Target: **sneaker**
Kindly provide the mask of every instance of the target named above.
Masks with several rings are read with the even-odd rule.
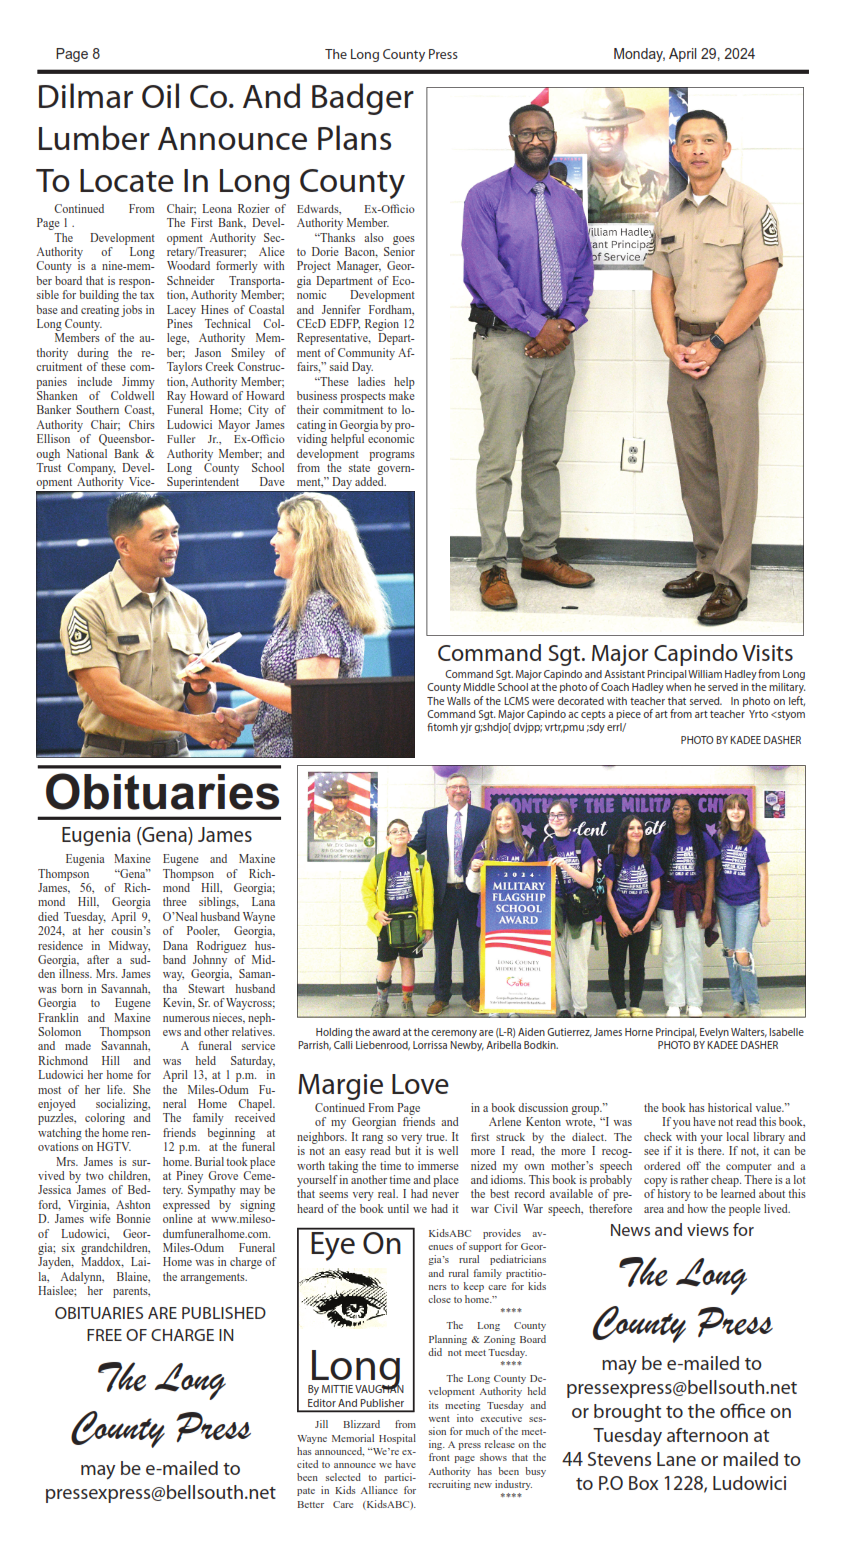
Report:
[[[643,1017],[646,1013],[639,1007],[631,1007],[630,1011],[629,1013],[631,1017]]]
[[[616,1009],[616,1016],[620,1018],[628,1018],[632,1013],[629,1009],[624,1006]]]
[[[688,1005],[687,1010],[687,1016],[699,1017],[703,1015],[703,1011],[701,1006],[696,1006]]]
[[[557,1011],[557,1018],[562,1019],[570,1019],[571,1015],[570,1010],[565,1009],[561,1009]]]
[[[588,1016],[586,1011],[574,1011],[572,1015],[576,1018],[584,1019]]]
[[[378,995],[371,1009],[371,1016],[376,1017],[388,1015],[388,999]]]
[[[413,1017],[415,1016],[415,1012],[412,995],[408,996],[402,996],[402,1014],[406,1016]]]
[[[669,1005],[666,1010],[666,1016],[670,1018],[676,1018],[680,1016],[681,1012],[680,1007],[676,1005]]]
[[[748,1017],[759,1017],[763,1014],[759,1003],[746,1003],[745,1010],[745,1015]]]
[[[747,1012],[743,1002],[732,1001],[729,1013],[731,1017],[738,1017],[742,1016]]]

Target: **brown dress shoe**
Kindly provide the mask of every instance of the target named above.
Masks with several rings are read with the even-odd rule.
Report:
[[[663,588],[663,593],[669,597],[680,599],[692,599],[714,591],[716,584],[714,578],[711,574],[695,570],[692,574],[683,578],[668,582]]]
[[[465,1002],[470,1009],[476,1013],[478,1013],[480,1008],[480,1003],[479,999],[472,999]]]
[[[517,607],[517,599],[508,581],[507,570],[497,564],[480,574],[480,588],[481,600],[485,606],[498,610],[511,610]]]
[[[448,1009],[449,1002],[444,1000],[436,999],[428,1006],[426,1015],[440,1015]]]
[[[548,582],[557,586],[583,588],[594,584],[594,577],[588,573],[574,568],[561,559],[553,559],[537,560],[523,557],[521,565],[521,577],[525,579]]]
[[[704,625],[715,625],[727,623],[736,618],[740,612],[747,608],[747,598],[741,598],[734,586],[727,584],[718,584],[698,616],[698,621]]]

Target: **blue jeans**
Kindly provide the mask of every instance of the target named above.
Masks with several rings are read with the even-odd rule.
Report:
[[[752,951],[752,945],[759,918],[760,900],[734,906],[718,897],[716,901],[721,934],[723,953],[741,951],[749,954],[750,962],[748,966],[741,966],[734,956],[725,954],[733,1002],[759,1005],[758,987]]]

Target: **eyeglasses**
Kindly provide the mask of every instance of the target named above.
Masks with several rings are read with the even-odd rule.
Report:
[[[523,146],[528,145],[535,138],[544,143],[548,143],[554,139],[555,135],[554,129],[550,128],[540,128],[536,130],[525,129],[514,133],[513,137],[517,143]]]

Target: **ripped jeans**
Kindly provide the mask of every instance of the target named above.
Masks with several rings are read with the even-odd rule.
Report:
[[[733,1002],[759,1005],[758,985],[752,950],[754,936],[758,925],[760,904],[756,901],[738,905],[731,904],[718,897],[716,902],[723,952],[725,956]],[[748,953],[749,965],[741,966],[733,953],[738,951]]]

